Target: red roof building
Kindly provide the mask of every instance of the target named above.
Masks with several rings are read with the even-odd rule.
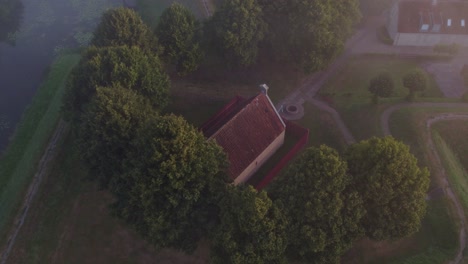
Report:
[[[390,9],[387,27],[389,34],[394,41],[394,45],[411,46],[432,46],[442,44],[450,44],[454,43],[464,46],[468,46],[468,2],[464,1],[425,0],[400,0]]]
[[[223,148],[227,155],[230,164],[228,172],[235,184],[246,182],[282,145],[284,142],[286,126],[267,94],[267,86],[263,85],[264,90],[260,93],[248,99],[240,97],[235,98],[203,125],[201,129],[205,136],[210,140],[214,140]]]

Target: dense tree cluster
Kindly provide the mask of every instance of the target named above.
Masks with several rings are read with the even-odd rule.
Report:
[[[146,53],[136,46],[129,47],[125,46],[120,46],[116,47],[104,47],[102,48],[92,47],[85,51],[79,64],[73,72],[66,96],[64,110],[77,119],[94,95],[97,87],[105,87],[120,86],[137,92],[141,95],[146,97],[153,105],[160,109],[164,108],[168,101],[168,91],[170,82],[161,62],[157,55]]]
[[[170,82],[167,72],[174,65],[179,74],[187,74],[197,68],[201,54],[200,33],[197,20],[182,5],[174,4],[164,12],[154,32],[148,29],[135,12],[123,8],[107,11],[95,33],[94,45],[84,52],[80,63],[73,73],[64,100],[64,109],[73,122],[81,156],[93,175],[115,196],[114,212],[157,247],[171,247],[192,252],[201,238],[209,238],[213,263],[287,263],[288,258],[305,260],[312,263],[337,263],[341,254],[358,238],[365,235],[375,239],[400,238],[416,231],[425,212],[424,195],[428,187],[428,172],[419,168],[407,146],[391,138],[373,139],[352,145],[343,157],[330,147],[309,148],[271,187],[269,193],[257,191],[249,186],[233,186],[226,174],[227,160],[223,151],[215,142],[209,141],[194,127],[182,118],[164,112],[168,100]],[[225,59],[236,65],[254,64],[261,47],[278,51],[311,72],[325,66],[340,49],[358,18],[356,1],[338,0],[299,1],[225,0],[223,6],[205,26],[204,36],[219,44]],[[377,81],[376,92],[386,83]],[[267,46],[264,41],[274,41]],[[278,21],[271,19],[274,14]]]
[[[324,146],[307,149],[294,166],[290,167],[283,177],[276,181],[272,193],[273,197],[278,201],[289,221],[287,228],[288,240],[288,253],[294,257],[318,263],[338,263],[342,253],[347,250],[353,241],[363,233],[360,221],[365,213],[362,201],[358,193],[351,188],[352,181],[347,174],[347,164],[334,149]]]
[[[417,166],[416,158],[410,153],[407,146],[390,137],[372,139],[351,145],[343,157],[330,147],[309,148],[303,154],[282,176],[273,183],[271,194],[273,201],[277,202],[287,219],[286,231],[288,242],[287,252],[290,257],[304,260],[310,263],[339,263],[339,259],[343,252],[349,248],[355,240],[364,234],[374,239],[396,239],[410,235],[418,230],[426,208],[425,195],[428,189],[429,179],[428,171]]]
[[[266,39],[267,44],[273,49],[269,52],[287,61],[292,62],[302,67],[305,72],[311,72],[319,70],[325,67],[342,49],[345,41],[350,35],[354,26],[360,18],[357,0],[321,0],[313,1],[291,0],[258,0],[264,12],[264,16],[268,26],[268,31]]]
[[[194,249],[199,237],[206,233],[211,222],[216,223],[217,202],[219,198],[220,188],[224,188],[228,180],[224,171],[226,167],[226,158],[220,147],[213,142],[207,141],[201,133],[182,118],[163,114],[168,99],[170,82],[163,62],[160,58],[160,50],[153,34],[134,11],[122,8],[106,12],[96,31],[92,46],[85,51],[79,64],[72,74],[64,100],[64,109],[73,123],[77,137],[77,144],[81,155],[92,175],[99,179],[102,187],[110,190],[117,198],[114,207],[115,213],[137,229],[145,237],[158,246],[164,247],[168,246],[190,251]]]
[[[286,231],[286,218],[284,213],[271,201],[266,192],[258,192],[250,186],[228,186],[220,202],[220,224],[214,232],[213,238],[212,259],[212,263],[230,263],[234,264],[253,263],[280,263],[285,262],[284,252],[287,246]]]

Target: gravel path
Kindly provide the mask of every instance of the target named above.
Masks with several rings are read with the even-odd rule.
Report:
[[[4,250],[1,254],[0,264],[6,264],[10,253],[12,248],[16,241],[17,236],[28,214],[30,206],[37,193],[37,191],[42,181],[47,170],[48,166],[52,159],[55,153],[55,149],[57,142],[61,139],[66,126],[64,121],[60,120],[58,125],[40,161],[37,172],[34,176],[26,194],[22,207],[13,227],[10,235]]]

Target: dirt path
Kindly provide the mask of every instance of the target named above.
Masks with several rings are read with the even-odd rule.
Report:
[[[439,155],[432,138],[431,129],[432,125],[438,122],[452,120],[468,120],[468,114],[443,113],[445,114],[437,114],[426,120],[426,132],[428,136],[427,142],[426,142],[435,163],[433,166],[437,171],[437,175],[440,181],[445,194],[454,204],[456,211],[456,216],[460,222],[459,239],[459,247],[455,259],[449,263],[456,264],[461,262],[463,258],[463,252],[466,246],[466,220],[464,210],[458,198],[455,194],[442,163]],[[395,105],[387,109],[381,116],[381,126],[385,135],[392,135],[389,126],[389,119],[392,113],[403,108],[415,108],[428,107],[435,108],[439,107],[444,108],[468,108],[468,104],[456,103],[409,103],[405,104]]]
[[[8,239],[7,243],[1,255],[0,264],[6,264],[10,253],[12,248],[16,241],[17,236],[28,214],[31,203],[35,197],[38,189],[46,173],[49,164],[53,157],[55,153],[55,149],[57,142],[61,139],[66,126],[65,122],[62,120],[60,120],[54,133],[42,157],[38,166],[38,170],[34,176],[26,194],[22,207],[19,214],[16,219],[10,235]]]

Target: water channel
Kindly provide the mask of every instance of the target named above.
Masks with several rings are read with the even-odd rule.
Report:
[[[122,4],[122,0],[0,0],[0,153],[6,148],[23,113],[35,94],[46,74],[48,68],[56,56],[65,50],[87,45],[92,36],[92,32],[102,13],[108,9]]]

